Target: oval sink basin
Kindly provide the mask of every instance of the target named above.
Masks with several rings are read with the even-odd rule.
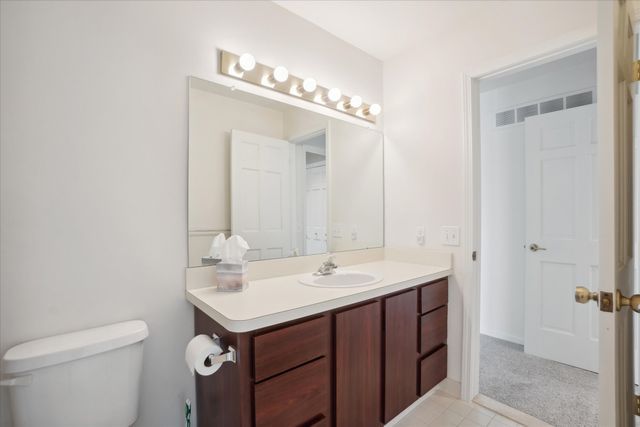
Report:
[[[368,273],[353,271],[343,271],[337,270],[332,274],[323,276],[310,274],[299,279],[300,283],[311,286],[322,287],[355,287],[372,285],[381,281],[382,277]]]

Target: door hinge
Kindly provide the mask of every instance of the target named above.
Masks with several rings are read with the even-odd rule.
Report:
[[[640,60],[634,60],[632,64],[632,77],[630,81],[635,82],[640,80]]]
[[[640,417],[640,395],[635,395],[635,399],[634,412],[635,415]]]
[[[477,259],[477,253],[478,252],[474,251],[472,253],[472,261],[476,261]]]

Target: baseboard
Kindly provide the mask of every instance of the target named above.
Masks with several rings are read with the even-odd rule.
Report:
[[[498,331],[482,329],[480,332],[481,335],[485,335],[502,340],[511,342],[520,345],[524,345],[524,338]]]
[[[456,398],[456,399],[460,399],[461,393],[461,383],[450,378],[446,378],[440,383],[439,383],[436,389],[440,390]]]

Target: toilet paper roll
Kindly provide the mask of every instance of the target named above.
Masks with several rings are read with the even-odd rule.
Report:
[[[207,360],[209,355],[220,355],[222,351],[221,347],[213,341],[212,337],[202,334],[190,339],[185,352],[185,357],[186,363],[192,375],[194,375],[194,371],[201,375],[206,376],[211,375],[217,371],[220,367],[222,363],[219,363],[208,366]]]

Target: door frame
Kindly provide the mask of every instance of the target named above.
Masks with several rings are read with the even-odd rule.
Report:
[[[494,61],[481,68],[462,73],[463,110],[464,186],[465,212],[464,217],[466,233],[463,242],[462,251],[463,255],[462,268],[464,273],[462,293],[463,316],[462,337],[461,400],[471,401],[479,392],[480,338],[480,270],[481,224],[480,175],[481,167],[480,150],[481,140],[480,133],[479,84],[480,80],[492,77],[505,76],[591,49],[596,47],[597,35],[594,28],[586,33],[571,35],[508,57]],[[472,260],[472,255],[475,250],[478,255],[477,260]]]

